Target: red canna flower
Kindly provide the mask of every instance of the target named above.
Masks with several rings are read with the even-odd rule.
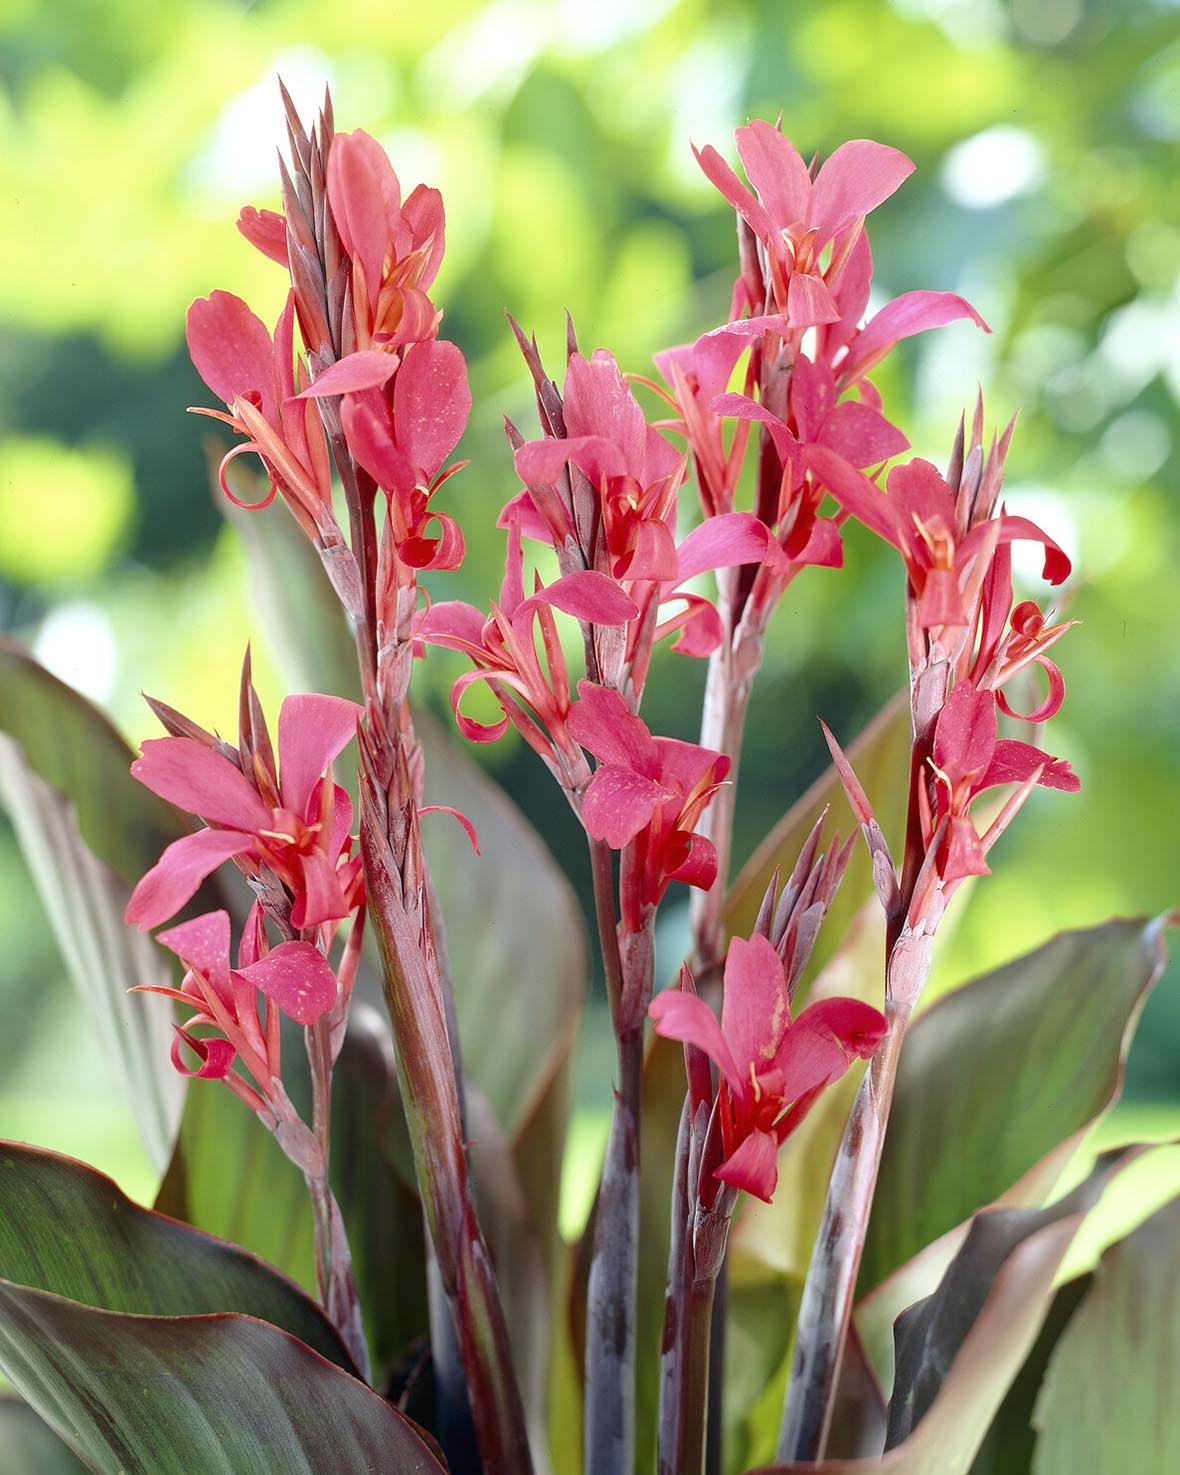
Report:
[[[577,352],[569,356],[563,394],[565,438],[534,441],[520,446],[515,457],[517,472],[526,483],[556,484],[572,462],[598,494],[606,555],[606,572],[621,580],[676,580],[677,566],[674,532],[676,493],[684,476],[684,458],[645,419],[612,354],[599,348],[589,360]]]
[[[653,736],[645,723],[630,712],[621,694],[584,680],[578,683],[579,701],[571,708],[566,726],[575,739],[598,759],[598,766],[583,798],[582,819],[589,834],[616,850],[633,847],[620,887],[625,927],[638,932],[643,911],[658,904],[673,879],[707,891],[716,877],[717,861],[713,843],[693,830],[731,765],[726,756],[681,740]]]
[[[704,1000],[682,988],[663,990],[648,1009],[658,1034],[693,1045],[713,1059],[722,1074],[717,1096],[724,1158],[714,1174],[719,1180],[770,1202],[777,1183],[777,1153],[784,1140],[797,1128],[823,1088],[843,1076],[855,1058],[869,1058],[885,1034],[885,1020],[879,1011],[854,999],[838,998],[811,1004],[792,1021],[787,981],[779,954],[766,938],[757,934],[748,940],[733,938],[725,962],[723,1007],[720,1025]]]
[[[262,508],[281,492],[303,530],[319,547],[341,544],[342,537],[332,509],[330,459],[318,407],[298,398],[293,344],[294,296],[290,293],[272,338],[266,327],[239,297],[217,290],[209,298],[193,301],[186,318],[186,337],[192,361],[208,387],[227,404],[229,413],[197,408],[195,412],[223,420],[248,439],[225,454],[218,473],[222,490],[236,505]],[[255,452],[262,460],[272,483],[269,495],[260,503],[244,503],[229,489],[224,475],[229,462],[243,452]]]
[[[966,583],[972,571],[980,583],[986,568],[972,569],[981,554],[988,565],[997,548],[1022,540],[1038,542],[1044,546],[1044,578],[1058,585],[1070,574],[1070,561],[1058,544],[1028,519],[1003,513],[974,520],[933,464],[919,457],[890,471],[885,492],[830,446],[815,443],[806,450],[808,468],[848,511],[901,552],[917,602],[919,623],[924,628],[970,624],[974,600],[967,598]]]
[[[931,766],[938,780],[935,815],[924,817],[929,832],[946,819],[946,835],[934,863],[944,886],[973,874],[990,874],[984,857],[1035,784],[1072,793],[1082,786],[1067,761],[1055,758],[1028,743],[997,738],[996,695],[965,680],[955,685],[936,721]],[[1014,800],[981,838],[968,811],[974,799],[987,789],[1011,783],[1022,785]]]
[[[814,179],[798,151],[776,127],[757,119],[735,133],[738,151],[757,198],[738,178],[712,146],[694,152],[705,174],[740,214],[764,248],[774,304],[793,330],[840,320],[841,314],[833,295],[862,230],[865,216],[895,191],[915,167],[900,151],[865,139],[842,144],[823,165]],[[752,314],[763,311],[763,303],[751,300],[746,305]]]
[[[203,880],[226,859],[237,858],[249,875],[258,875],[264,865],[276,874],[292,895],[291,923],[299,930],[346,918],[359,903],[363,887],[359,858],[351,856],[352,803],[344,790],[330,781],[329,766],[354,734],[361,709],[352,702],[331,696],[299,695],[287,697],[280,711],[278,736],[279,774],[276,780],[257,762],[250,777],[225,753],[193,737],[168,737],[144,742],[142,756],[132,764],[132,774],[155,793],[204,820],[208,827],[173,843],[135,887],[125,917],[145,931],[164,922],[189,901]]]
[[[436,276],[445,248],[445,216],[440,192],[420,185],[402,202],[399,181],[382,146],[361,130],[333,136],[328,159],[328,202],[342,245],[351,260],[350,289],[352,313],[345,318],[346,339],[341,344],[341,359],[357,351],[386,350],[435,337],[441,316],[426,295]]]
[[[281,1078],[281,1051],[277,1009],[305,1027],[314,1023],[336,1006],[341,990],[334,972],[321,952],[309,942],[287,941],[272,949],[268,945],[259,905],[255,903],[246,922],[235,968],[230,965],[230,920],[225,910],[208,913],[158,934],[158,940],[181,959],[186,970],[180,989],[150,986],[142,990],[162,994],[196,1011],[176,1028],[171,1060],[182,1075],[222,1081],[256,1111],[271,1099]],[[257,1091],[231,1069],[237,1059],[256,1083]],[[181,1053],[186,1045],[199,1060],[197,1068],[186,1065]],[[197,1028],[218,1030],[214,1036],[193,1035]],[[259,1019],[258,994],[263,995],[263,1016]]]

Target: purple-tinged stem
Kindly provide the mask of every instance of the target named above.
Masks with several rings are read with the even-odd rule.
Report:
[[[585,1354],[584,1469],[597,1475],[631,1475],[634,1467],[636,1303],[638,1273],[640,1108],[643,1056],[643,1030],[654,977],[654,912],[647,908],[638,931],[618,935],[608,850],[591,841],[598,925],[616,1034],[618,1081],[610,1130],[596,1204],[587,1297]]]
[[[780,1461],[819,1461],[826,1444],[839,1371],[879,1168],[902,1043],[912,1007],[886,1000],[887,1032],[857,1092],[839,1149],[807,1275],[798,1318],[795,1348],[776,1457]]]

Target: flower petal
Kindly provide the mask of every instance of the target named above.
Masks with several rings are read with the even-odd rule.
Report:
[[[310,943],[296,941],[282,943],[257,962],[239,971],[249,982],[277,1004],[282,1011],[302,1025],[311,1025],[330,1009],[336,1001],[338,987],[336,978],[323,955]]]
[[[399,448],[412,464],[423,472],[425,482],[431,482],[460,439],[466,426],[472,402],[464,356],[456,344],[448,341],[431,340],[416,343],[407,350],[394,382],[393,413]]]
[[[594,838],[603,841],[613,849],[623,849],[651,820],[656,805],[666,792],[655,780],[645,777],[631,769],[607,764],[597,769],[584,794],[582,816],[587,832]]]
[[[656,1033],[663,1037],[691,1044],[702,1050],[716,1063],[735,1094],[741,1095],[750,1084],[739,1070],[715,1016],[703,999],[678,988],[667,988],[658,993],[648,1008]]]
[[[721,1025],[724,1036],[741,1068],[753,1065],[756,1074],[768,1069],[774,1061],[780,1044],[791,1023],[790,1010],[783,965],[776,950],[765,937],[756,934],[748,940],[736,936],[730,942],[724,969],[724,997]]]
[[[735,1188],[741,1189],[770,1204],[777,1185],[777,1140],[776,1135],[754,1128],[732,1154],[714,1171],[717,1178]]]
[[[205,914],[157,934],[157,941],[174,953],[187,967],[203,974],[215,988],[222,1000],[228,1002],[231,995],[229,977],[230,920],[227,911],[220,910]]]
[[[131,764],[131,774],[153,792],[190,813],[198,815],[210,824],[253,832],[269,821],[269,812],[256,791],[242,773],[229,759],[194,739],[182,737],[168,737],[161,739],[149,739],[142,744],[142,756]]]
[[[237,398],[253,392],[259,396],[261,412],[270,425],[278,425],[278,408],[275,384],[273,347],[269,330],[241,299],[230,293],[220,290],[191,304],[186,317],[186,339],[193,364],[208,387],[229,406]]]
[[[159,862],[141,878],[133,891],[125,912],[125,921],[138,925],[141,931],[147,931],[168,920],[190,900],[204,879],[231,856],[248,852],[253,846],[253,837],[238,830],[203,829],[170,844],[164,851]]]
[[[259,210],[252,206],[246,206],[241,210],[237,223],[238,231],[263,254],[284,268],[289,265],[285,216],[268,209]]]
[[[884,1017],[879,1011],[857,1000],[846,998],[836,998],[809,1005],[792,1024],[780,1047],[776,1062],[782,1073],[782,1094],[784,1103],[796,1101],[817,1087],[835,1080],[844,1074],[856,1057],[867,1058],[878,1048],[886,1028]]]
[[[860,139],[843,143],[823,164],[813,186],[810,226],[817,231],[816,242],[820,247],[844,227],[865,216],[891,195],[914,170],[914,163],[900,151],[871,140]]]
[[[583,679],[577,685],[579,699],[570,709],[568,728],[575,740],[602,762],[624,767],[650,778],[660,772],[656,745],[646,725],[630,712],[624,699],[618,692]]]
[[[616,626],[625,624],[637,617],[639,611],[633,600],[611,579],[595,570],[583,570],[564,575],[530,598],[548,604],[585,622]]]
[[[398,356],[393,353],[375,349],[354,352],[340,359],[318,375],[312,384],[295,398],[302,399],[338,396],[384,385],[398,366]]]
[[[838,368],[842,382],[849,383],[865,374],[903,338],[965,318],[971,318],[984,332],[990,332],[988,325],[966,299],[955,293],[919,290],[902,294],[885,305],[851,341],[848,355]]]
[[[338,697],[316,694],[300,694],[286,697],[279,712],[278,737],[281,794],[284,806],[306,818],[313,790],[317,782],[354,735],[363,711],[356,703]]]
[[[781,562],[781,550],[770,536],[765,524],[751,513],[733,511],[710,518],[689,533],[678,548],[677,584],[706,571],[742,565]]]
[[[753,120],[750,124],[735,131],[737,149],[748,179],[757,191],[761,201],[779,229],[806,223],[812,194],[812,184],[808,168],[798,151],[779,129],[763,120]]]
[[[329,155],[328,180],[328,200],[347,255],[359,261],[371,302],[376,301],[386,254],[391,241],[393,218],[400,200],[400,186],[385,151],[375,139],[360,129],[351,133],[339,133],[334,136]]]

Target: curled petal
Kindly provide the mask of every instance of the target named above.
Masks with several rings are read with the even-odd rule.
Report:
[[[456,808],[443,805],[426,805],[420,807],[418,811],[419,815],[440,812],[451,815],[465,831],[474,853],[479,857],[480,853],[477,831],[469,818]]]
[[[1047,721],[1058,712],[1064,700],[1065,686],[1063,674],[1054,662],[1047,657],[1038,655],[1034,659],[1045,671],[1048,681],[1048,692],[1043,702],[1028,714],[1016,712],[1009,704],[1002,690],[996,690],[996,703],[1005,715],[1034,724]]]
[[[221,491],[232,504],[243,510],[252,511],[266,510],[274,501],[279,491],[278,483],[270,473],[259,446],[253,440],[231,447],[221,460],[218,470],[218,484]],[[249,452],[258,454],[268,474],[270,487],[264,497],[256,501],[248,501],[239,497],[229,486],[226,477],[226,468],[233,459],[239,455]]]
[[[697,834],[688,836],[689,850],[683,861],[668,873],[668,878],[701,890],[709,890],[716,880],[718,863],[715,847],[707,837]]]
[[[229,1072],[237,1051],[229,1041],[220,1037],[202,1039],[194,1036],[179,1025],[173,1024],[175,1034],[170,1053],[173,1066],[182,1075],[188,1078],[223,1079]],[[193,1069],[185,1065],[180,1052],[182,1043],[192,1050],[200,1062],[199,1068]]]

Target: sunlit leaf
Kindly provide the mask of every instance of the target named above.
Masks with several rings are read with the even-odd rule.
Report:
[[[1008,1254],[1000,1259],[999,1274],[992,1262],[983,1296],[977,1300],[978,1310],[954,1345],[947,1341],[948,1364],[942,1368],[938,1389],[921,1421],[904,1441],[877,1459],[837,1459],[801,1464],[792,1462],[761,1467],[748,1475],[865,1475],[874,1470],[886,1475],[968,1475],[974,1457],[1008,1389],[1033,1346],[1052,1301],[1055,1274],[1086,1214],[1086,1199],[1060,1217],[1046,1210],[1036,1227],[1014,1237]]]
[[[113,1078],[128,1100],[152,1163],[161,1172],[171,1151],[183,1099],[183,1083],[169,1062],[171,1008],[162,998],[127,997],[132,985],[170,983],[169,966],[153,942],[128,929],[122,918],[133,882],[157,860],[162,847],[186,831],[181,816],[130,778],[132,753],[96,707],[44,670],[21,647],[0,638],[0,801],[9,813],[76,992],[90,1014]]]
[[[1091,1285],[1051,1357],[1032,1420],[1038,1432],[1033,1470],[1036,1475],[1068,1475],[1085,1469],[1162,1471],[1180,1468],[1180,1406],[1177,1402],[1174,1373],[1180,1362],[1180,1202],[1177,1198],[1104,1255]]]
[[[916,1022],[905,1042],[861,1273],[861,1291],[872,1287],[938,1237],[1005,1192],[1091,1122],[1118,1094],[1132,1021],[1164,962],[1162,926],[1139,919],[1059,935],[1042,947],[943,998]],[[1023,1203],[1042,1202],[1055,1174],[1032,1176]]]

